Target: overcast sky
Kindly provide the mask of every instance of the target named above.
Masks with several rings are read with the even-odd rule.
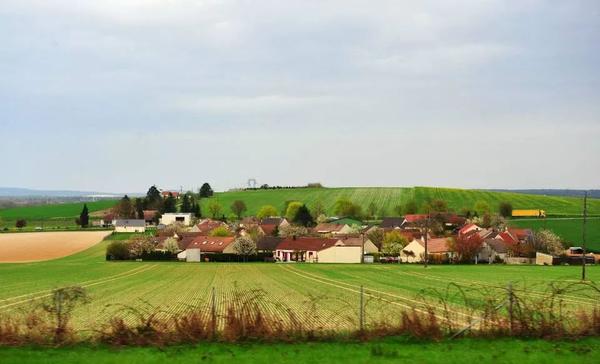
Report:
[[[261,183],[295,185],[318,181],[327,186],[408,186],[419,185],[476,188],[600,188],[600,1],[289,1],[114,0],[110,1],[1,0],[0,5],[0,151],[2,158],[0,186],[90,190],[110,192],[145,191],[151,183],[166,188],[196,188],[207,180],[218,190],[244,185],[249,177]]]

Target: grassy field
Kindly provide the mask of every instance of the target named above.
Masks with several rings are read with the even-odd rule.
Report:
[[[204,362],[215,363],[265,363],[265,362],[298,364],[305,363],[394,363],[403,362],[426,363],[520,363],[591,363],[600,361],[600,339],[585,339],[574,342],[531,340],[482,340],[466,339],[454,341],[434,342],[422,342],[400,338],[388,338],[372,342],[285,344],[204,344],[196,346],[181,346],[162,348],[132,348],[82,347],[50,349],[32,348],[0,348],[0,355],[3,364],[22,363],[46,363],[50,364],[89,363],[194,363]]]
[[[580,198],[533,195],[515,193],[423,187],[412,188],[320,188],[243,191],[216,193],[214,197],[224,208],[227,215],[234,200],[241,200],[245,202],[248,208],[247,215],[253,215],[259,210],[261,206],[269,204],[283,210],[286,201],[300,201],[305,203],[311,208],[318,200],[323,204],[329,214],[333,215],[335,202],[342,197],[347,198],[362,206],[365,211],[370,203],[374,202],[379,210],[378,215],[394,215],[393,208],[398,205],[404,205],[409,201],[413,200],[420,206],[433,199],[442,199],[446,201],[451,209],[459,212],[463,208],[472,208],[476,202],[482,200],[488,202],[493,209],[497,210],[498,204],[503,201],[511,202],[514,209],[541,209],[546,210],[547,214],[557,216],[580,216],[582,212],[582,202]],[[600,215],[600,199],[589,199],[589,214]],[[208,199],[202,201],[203,213],[208,214]]]
[[[75,226],[74,219],[79,216],[83,207],[84,203],[65,203],[63,204],[52,204],[29,206],[5,209],[0,209],[0,218],[2,222],[0,226],[14,227],[15,223],[17,219],[26,219],[29,229],[39,226],[50,227],[70,227]],[[89,202],[86,203],[90,213],[111,208],[116,204],[116,200],[99,200],[101,201]]]
[[[76,284],[87,289],[92,299],[91,303],[75,310],[74,321],[77,327],[84,328],[103,323],[115,315],[122,315],[127,318],[133,317],[131,312],[122,310],[124,306],[162,312],[158,315],[167,317],[184,312],[191,307],[206,307],[213,286],[216,290],[218,311],[224,312],[227,304],[239,292],[258,289],[264,298],[263,307],[276,315],[289,307],[300,318],[322,326],[340,329],[357,327],[360,285],[365,286],[367,322],[375,322],[394,317],[408,308],[428,302],[435,304],[440,295],[446,295],[450,282],[469,289],[479,288],[468,295],[474,300],[480,299],[482,290],[489,294],[501,295],[510,280],[518,290],[528,286],[528,294],[540,298],[550,282],[574,283],[579,277],[580,267],[502,266],[432,266],[426,270],[420,265],[362,265],[249,263],[245,264],[215,263],[191,264],[172,262],[105,262],[104,257],[107,240],[81,253],[52,261],[21,264],[0,264],[0,314],[14,315],[27,312],[34,306],[48,297],[51,289]],[[458,295],[447,297],[454,313],[461,314],[464,301]],[[579,295],[570,297],[567,301],[577,306],[584,306],[596,301]],[[595,266],[588,269],[589,278],[596,282],[600,281],[600,267]]]
[[[554,232],[563,238],[567,245],[572,246],[581,246],[582,238],[582,218],[570,218],[558,219],[548,218],[546,219],[525,219],[513,220],[510,222],[511,226],[529,228],[535,230],[548,229]],[[591,250],[600,252],[600,218],[589,218],[586,231],[587,237],[587,247]]]

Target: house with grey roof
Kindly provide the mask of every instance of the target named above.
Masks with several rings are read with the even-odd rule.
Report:
[[[116,232],[137,233],[141,233],[145,232],[146,228],[146,224],[145,220],[141,219],[118,219],[114,221],[115,230]]]

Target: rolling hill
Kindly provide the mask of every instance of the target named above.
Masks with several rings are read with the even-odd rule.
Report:
[[[458,211],[464,208],[472,208],[476,202],[482,200],[488,202],[493,209],[497,209],[499,203],[503,201],[511,202],[514,209],[544,209],[549,216],[580,216],[582,212],[582,198],[572,197],[535,195],[510,192],[497,192],[493,191],[424,187],[402,187],[358,188],[308,188],[264,190],[234,191],[217,193],[210,199],[202,199],[202,206],[204,214],[208,212],[207,208],[210,200],[216,200],[222,205],[226,214],[230,212],[229,208],[235,200],[241,200],[245,202],[248,208],[247,215],[253,215],[259,210],[261,206],[269,204],[283,210],[286,201],[300,201],[306,203],[310,208],[319,200],[324,206],[328,214],[333,215],[334,203],[342,197],[347,198],[366,209],[371,202],[375,203],[380,211],[379,215],[394,215],[393,208],[399,204],[404,205],[409,201],[413,200],[420,206],[433,199],[441,199],[446,201],[450,209]],[[590,215],[600,215],[600,199],[588,199],[588,207]]]
[[[50,204],[36,205],[4,209],[0,209],[0,226],[13,227],[17,219],[25,219],[30,228],[37,226],[58,226],[62,227],[75,226],[74,219],[81,213],[84,203],[70,203]],[[90,213],[111,208],[116,204],[117,200],[101,200],[93,202],[86,202]]]

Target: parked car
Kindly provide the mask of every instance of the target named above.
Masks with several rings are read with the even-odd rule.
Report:
[[[379,260],[380,263],[387,264],[394,263],[398,263],[400,262],[399,257],[381,257]]]

